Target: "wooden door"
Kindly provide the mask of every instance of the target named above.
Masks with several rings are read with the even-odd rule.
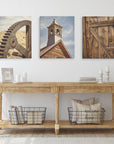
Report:
[[[83,58],[114,58],[114,17],[83,17]]]

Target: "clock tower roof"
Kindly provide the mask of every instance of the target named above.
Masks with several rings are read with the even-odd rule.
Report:
[[[53,24],[57,24],[55,17],[53,20]]]
[[[62,26],[58,25],[55,18],[54,18],[51,24],[52,25],[50,25],[46,28],[48,28],[48,39],[47,46],[49,46],[55,43],[59,40],[62,39]]]

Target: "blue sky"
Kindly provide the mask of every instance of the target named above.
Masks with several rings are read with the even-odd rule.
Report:
[[[49,26],[52,22],[55,17],[57,22],[57,23],[63,27],[62,30],[62,39],[64,43],[64,44],[71,55],[73,59],[74,57],[74,17],[72,16],[41,16],[40,19],[40,48],[41,48],[47,45],[48,35],[48,31],[47,26]]]
[[[0,33],[2,31],[6,31],[10,26],[16,22],[24,20],[31,20],[31,17],[29,16],[0,16]],[[21,28],[21,30],[22,30],[22,29]]]

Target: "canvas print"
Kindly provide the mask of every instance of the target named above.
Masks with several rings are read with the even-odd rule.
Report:
[[[32,52],[31,43],[31,17],[27,16],[0,16],[0,58],[7,58],[5,59],[12,58],[21,58],[19,59],[26,58],[31,58],[31,50]]]
[[[109,59],[114,58],[114,17],[102,17],[98,16],[90,17],[86,16],[88,17],[83,17],[83,58],[98,59]]]
[[[41,16],[40,19],[40,58],[74,58],[74,17],[72,16]]]

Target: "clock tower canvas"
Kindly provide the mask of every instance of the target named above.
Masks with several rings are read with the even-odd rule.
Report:
[[[74,17],[72,16],[41,16],[40,19],[40,58],[74,58]]]

